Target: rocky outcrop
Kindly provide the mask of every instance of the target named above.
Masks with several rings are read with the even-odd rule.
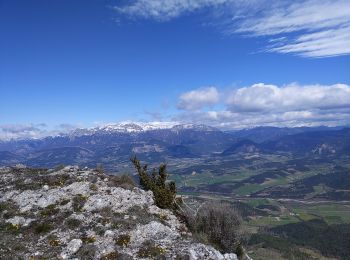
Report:
[[[171,211],[158,208],[154,203],[153,194],[135,187],[127,189],[113,186],[110,177],[93,170],[69,166],[58,170],[41,170],[22,167],[0,167],[0,255],[6,259],[20,258],[31,259],[45,258],[50,259],[147,259],[151,258],[170,259],[237,259],[235,254],[222,254],[210,246],[198,243],[193,240],[185,225],[179,221]]]

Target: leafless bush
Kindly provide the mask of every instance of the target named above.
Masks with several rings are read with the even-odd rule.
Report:
[[[122,174],[124,175],[118,175],[110,176],[109,179],[108,185],[112,187],[121,187],[127,189],[131,189],[135,187],[135,183],[132,177],[133,176],[131,176],[127,174]]]
[[[202,242],[211,244],[222,252],[236,252],[239,247],[240,249],[241,233],[241,218],[235,209],[230,204],[217,202],[218,203],[209,202],[204,204],[196,210],[189,209],[184,209],[187,223],[189,228],[195,237]]]
[[[104,172],[104,168],[103,164],[99,163],[98,163],[96,167],[96,171],[100,174],[104,174],[105,170]]]

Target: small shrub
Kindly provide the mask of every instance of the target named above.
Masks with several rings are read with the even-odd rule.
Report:
[[[45,233],[49,232],[52,228],[51,224],[45,222],[41,222],[41,223],[36,224],[34,229],[37,234]]]
[[[85,203],[87,199],[87,197],[81,194],[76,195],[73,199],[73,205],[72,205],[75,212],[81,212],[83,207],[84,207]]]
[[[70,178],[71,177],[67,174],[63,174],[61,175],[49,175],[44,178],[43,179],[45,184],[46,184],[51,187],[62,187],[67,184],[67,182]]]
[[[0,213],[1,213],[6,210],[7,210],[8,207],[10,203],[6,202],[0,202]]]
[[[208,242],[221,251],[225,252],[235,252],[240,243],[241,237],[241,219],[234,208],[230,204],[224,203],[216,203],[210,202],[199,209],[195,216],[188,212],[186,216],[187,223],[189,228],[197,239],[204,243]]]
[[[13,234],[19,234],[19,231],[21,227],[19,224],[15,224],[7,223],[5,224],[6,226],[6,231]]]
[[[122,174],[124,175],[117,175],[109,176],[109,180],[108,185],[112,187],[121,187],[127,189],[133,189],[135,186],[134,180],[133,180],[132,176],[131,176],[127,174]]]
[[[237,244],[239,245],[237,246],[235,252],[238,258],[241,259],[244,257],[244,250],[241,244]]]
[[[25,245],[20,243],[15,243],[17,244],[13,245],[12,249],[13,251],[24,252],[26,249]]]
[[[107,229],[102,226],[95,226],[94,229],[95,233],[99,236],[103,236],[106,230]]]
[[[153,258],[160,258],[163,256],[164,260],[165,259],[163,255],[166,251],[165,249],[159,246],[154,244],[155,243],[149,240],[143,243],[137,254],[139,257],[155,259]]]
[[[49,245],[55,247],[59,246],[60,245],[60,241],[57,239],[50,239],[49,241]]]
[[[168,215],[161,213],[162,214],[157,214],[155,215],[159,220],[162,224],[166,225],[170,225],[167,223],[167,219],[168,221],[169,219]]]
[[[84,236],[80,239],[84,242],[82,243],[90,244],[95,242],[96,240],[97,239],[93,236]]]
[[[59,209],[57,209],[55,204],[50,204],[52,205],[47,206],[45,209],[41,210],[40,214],[45,217],[56,215],[59,211]]]
[[[61,164],[57,165],[54,169],[54,171],[59,171],[65,168],[65,165],[64,164]]]
[[[68,218],[66,221],[66,225],[71,229],[74,229],[80,226],[81,222],[79,219],[72,218]]]
[[[168,172],[167,174],[166,164],[162,164],[159,168],[157,173],[155,169],[153,171],[150,175],[147,170],[147,165],[141,166],[140,162],[135,156],[131,160],[135,167],[139,175],[140,179],[140,185],[146,190],[151,190],[153,193],[156,205],[161,208],[175,209],[176,207],[175,201],[176,193],[176,186],[174,182],[167,182]]]
[[[104,174],[105,170],[104,172],[104,168],[103,164],[99,163],[98,163],[96,167],[96,171],[100,174]]]
[[[1,214],[4,219],[8,219],[17,215],[18,215],[18,211],[19,211],[17,206],[13,203],[9,202],[1,202],[0,205],[0,215],[1,217]]]
[[[102,256],[101,259],[102,260],[115,260],[119,259],[119,254],[117,252],[113,251],[114,252],[111,252],[107,254]]]
[[[98,180],[98,176],[94,175],[89,175],[88,177],[88,181],[93,184],[95,184]]]
[[[95,255],[97,250],[97,247],[95,245],[91,244],[83,244],[79,251],[77,253],[77,259],[95,259]]]
[[[70,199],[63,199],[60,203],[61,206],[63,206],[69,203],[70,201]]]
[[[97,185],[92,183],[92,184],[89,185],[90,190],[94,191],[98,191],[98,189]]]
[[[116,240],[116,244],[123,247],[127,247],[130,242],[130,236],[126,234],[123,234],[119,236]]]
[[[111,207],[106,206],[108,207],[103,207],[99,212],[102,217],[105,218],[111,218],[113,216],[113,212],[111,208]]]

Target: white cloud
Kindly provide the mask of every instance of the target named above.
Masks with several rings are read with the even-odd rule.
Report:
[[[209,111],[201,110],[188,110],[175,116],[173,120],[206,124],[225,129],[254,127],[255,126],[285,126],[289,127],[302,126],[311,126],[326,125],[330,126],[341,125],[348,125],[350,122],[350,86],[343,84],[337,84],[325,86],[319,85],[308,85],[304,86],[296,84],[291,84],[280,87],[275,85],[269,85],[261,83],[246,87],[232,90],[225,103],[227,109],[218,111],[213,110]],[[217,91],[219,96],[224,94]]]
[[[46,124],[43,123],[39,124],[8,124],[0,125],[0,140],[23,139],[35,139],[42,138],[55,135],[62,133],[66,133],[78,127],[78,125],[68,124],[64,123],[56,126],[54,128],[50,128]]]
[[[4,125],[0,125],[0,141],[1,139],[5,140],[21,138],[21,139],[26,138],[37,138],[41,136],[46,126],[45,124],[8,124]]]
[[[187,92],[182,94],[179,99],[178,106],[179,109],[188,110],[197,110],[209,105],[213,105],[218,102],[220,98],[218,90],[214,87],[205,87],[207,88],[202,88]]]
[[[343,84],[337,84],[328,86],[314,85],[301,86],[296,84],[292,84],[281,87],[261,83],[259,84],[255,84],[249,87],[241,88],[233,92],[227,101],[230,110],[237,111],[246,111],[250,112],[255,111],[283,111],[311,109],[332,109],[346,107],[350,107],[350,86]]]
[[[264,0],[169,0],[136,0],[127,5],[117,6],[114,8],[120,13],[132,17],[142,17],[148,19],[154,19],[160,21],[167,21],[187,13],[193,12],[205,9],[213,13],[212,19],[219,19],[221,24],[226,26],[226,32],[233,34],[242,34],[251,37],[267,36],[269,39],[265,51],[269,52],[288,53],[293,53],[307,57],[322,57],[343,55],[350,54],[350,0],[314,0],[300,1],[284,0],[275,2]]]
[[[330,126],[349,125],[350,121],[350,110],[342,113],[334,111],[329,111],[326,113],[320,113],[320,111],[296,111],[286,112],[264,113],[254,113],[244,112],[236,113],[224,110],[226,111],[206,111],[188,112],[180,114],[174,117],[174,119],[183,122],[199,123],[213,126],[222,129],[240,129],[261,126],[293,127],[304,126]]]

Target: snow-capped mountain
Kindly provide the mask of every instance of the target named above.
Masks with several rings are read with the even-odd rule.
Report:
[[[127,164],[131,156],[136,153],[139,158],[152,162],[165,161],[169,158],[194,158],[214,156],[218,155],[227,156],[237,153],[254,153],[259,152],[275,153],[276,151],[291,152],[298,154],[305,154],[310,153],[316,148],[322,147],[322,155],[336,156],[349,153],[350,129],[298,133],[294,135],[285,135],[278,138],[257,143],[247,138],[239,138],[239,133],[235,135],[221,131],[210,126],[190,124],[179,124],[175,122],[135,123],[127,122],[125,123],[112,124],[86,129],[77,129],[67,134],[51,136],[39,139],[13,140],[6,142],[0,142],[0,165],[11,165],[17,163],[21,163],[32,166],[51,167],[60,164],[72,164],[87,165],[92,167],[101,162],[111,169],[123,162]],[[327,153],[323,152],[325,145],[332,148],[335,152]]]
[[[190,124],[180,124],[177,122],[154,122],[150,123],[136,122],[122,122],[124,123],[109,124],[97,127],[76,129],[69,133],[51,136],[39,139],[16,140],[0,143],[0,164],[7,165],[8,163],[19,162],[29,165],[53,166],[61,163],[68,164],[85,164],[93,166],[98,162],[102,161],[106,164],[116,164],[121,161],[128,161],[132,154],[138,154],[142,159],[142,156],[149,161],[153,160],[158,161],[166,160],[166,157],[189,158],[221,152],[228,148],[234,142],[235,138],[230,135],[210,126]]]
[[[123,123],[110,124],[100,127],[97,128],[98,130],[107,131],[130,132],[136,132],[147,131],[163,129],[169,129],[180,124],[177,122],[151,122],[147,123],[139,122],[121,122]]]
[[[188,124],[181,124],[178,122],[150,122],[146,123],[142,122],[122,122],[120,123],[115,123],[107,124],[102,126],[91,128],[80,128],[74,130],[67,135],[72,136],[78,136],[98,134],[119,133],[140,133],[144,132],[169,129],[169,130],[177,132],[183,130],[208,131],[220,131],[213,127],[208,126],[204,125]]]

